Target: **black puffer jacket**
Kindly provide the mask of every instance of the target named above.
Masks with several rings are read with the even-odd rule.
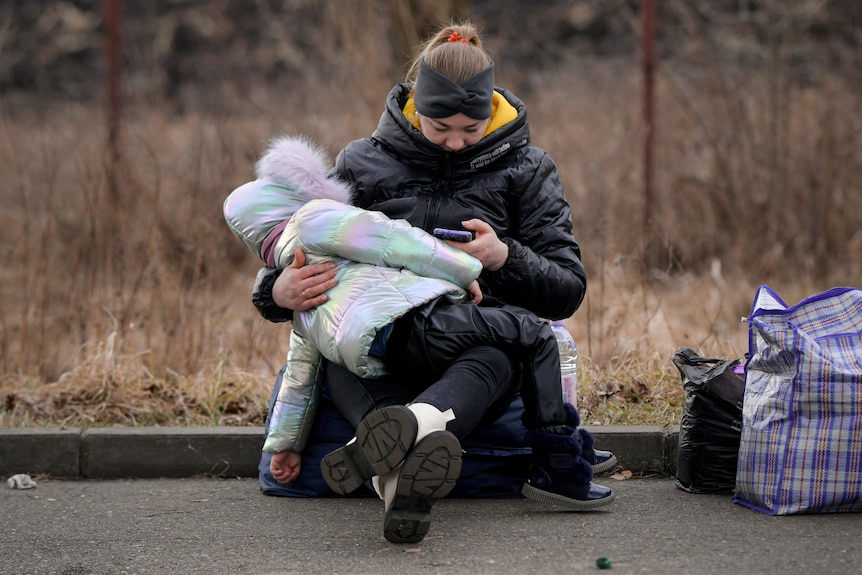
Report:
[[[572,316],[585,296],[586,274],[580,259],[580,250],[571,233],[571,213],[554,162],[544,150],[531,146],[525,105],[507,90],[496,88],[518,111],[518,118],[494,131],[476,144],[457,152],[447,152],[430,142],[407,121],[402,112],[412,84],[398,84],[389,94],[384,112],[372,137],[352,142],[337,156],[335,169],[340,176],[355,185],[354,203],[360,207],[384,212],[391,218],[403,219],[430,232],[434,227],[461,228],[460,221],[477,218],[488,222],[509,248],[509,256],[503,267],[496,272],[484,271],[479,279],[488,304],[496,300],[526,308],[547,319],[560,319]]]

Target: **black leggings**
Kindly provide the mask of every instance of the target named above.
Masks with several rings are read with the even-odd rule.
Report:
[[[462,438],[480,423],[492,422],[504,413],[519,389],[525,404],[524,424],[529,428],[559,428],[566,422],[561,395],[559,359],[555,337],[549,325],[520,307],[481,307],[470,304],[454,304],[444,297],[413,310],[396,322],[388,341],[384,362],[390,375],[377,379],[362,379],[333,364],[327,364],[326,376],[330,392],[339,410],[355,427],[370,411],[389,405],[426,402],[443,411],[452,408],[456,418],[446,428]]]
[[[326,378],[330,393],[337,408],[355,428],[369,412],[391,405],[405,405],[411,403],[428,403],[443,411],[452,408],[456,418],[447,425],[447,429],[461,439],[481,423],[491,423],[503,415],[517,392],[517,369],[502,350],[486,346],[475,348],[465,353],[435,382],[429,384],[426,378],[417,373],[407,379],[391,375],[373,379],[362,379],[340,366],[326,362]]]

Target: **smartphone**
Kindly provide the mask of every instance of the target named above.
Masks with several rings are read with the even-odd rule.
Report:
[[[459,242],[469,242],[475,240],[475,234],[473,231],[461,230],[454,230],[442,228],[435,228],[432,233],[434,237],[445,240],[449,240]]]

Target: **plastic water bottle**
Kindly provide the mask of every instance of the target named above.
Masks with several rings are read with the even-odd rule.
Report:
[[[578,352],[574,339],[565,327],[563,320],[551,321],[551,325],[556,337],[560,358],[562,397],[564,402],[577,406],[578,360]]]

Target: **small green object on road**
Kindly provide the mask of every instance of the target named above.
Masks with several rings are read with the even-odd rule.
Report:
[[[596,564],[599,569],[607,569],[611,568],[612,564],[608,557],[600,557],[596,560]]]

